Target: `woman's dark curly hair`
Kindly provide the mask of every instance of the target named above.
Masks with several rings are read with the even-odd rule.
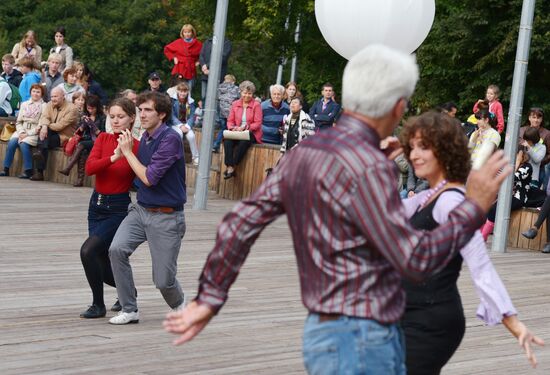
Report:
[[[400,135],[401,141],[406,158],[410,163],[410,155],[411,151],[410,142],[412,138],[419,134],[425,146],[431,149],[441,165],[445,170],[444,174],[446,179],[450,182],[456,182],[465,183],[471,168],[471,162],[467,139],[459,121],[443,113],[430,111],[419,116],[410,118],[406,123]]]

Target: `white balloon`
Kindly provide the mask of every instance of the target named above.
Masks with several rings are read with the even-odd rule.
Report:
[[[315,13],[318,25],[324,38],[333,49],[347,59],[351,57],[369,44],[383,44],[411,54],[420,46],[427,36],[432,26],[435,16],[435,0],[315,0]]]

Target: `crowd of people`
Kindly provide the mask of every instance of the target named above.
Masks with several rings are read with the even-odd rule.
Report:
[[[484,241],[494,226],[495,199],[499,186],[509,173],[515,173],[516,183],[512,207],[543,206],[539,219],[524,235],[533,238],[550,212],[550,201],[543,189],[550,192],[550,132],[544,128],[544,112],[533,107],[523,128],[514,172],[498,150],[505,123],[497,85],[488,86],[485,98],[475,102],[472,115],[464,124],[456,119],[457,106],[449,101],[436,110],[407,120],[398,138],[392,137],[404,115],[418,79],[418,67],[412,57],[383,46],[370,46],[349,60],[343,79],[342,108],[330,83],[323,84],[320,99],[309,107],[295,82],[269,86],[269,98],[263,101],[256,97],[256,85],[227,73],[231,43],[225,40],[221,81],[218,87],[218,116],[221,129],[213,143],[214,153],[224,146],[225,180],[237,176],[239,164],[252,144],[280,144],[281,157],[260,188],[226,215],[218,231],[215,247],[207,258],[196,299],[187,306],[186,297],[176,277],[177,260],[185,230],[184,206],[187,200],[183,140],[189,141],[193,164],[199,164],[194,128],[200,120],[208,76],[212,39],[200,42],[193,25],[185,24],[178,39],[165,46],[164,53],[173,64],[169,89],[164,88],[158,71],[148,75],[149,88],[140,94],[125,88],[111,103],[86,65],[74,59],[73,51],[65,42],[65,28],[57,27],[46,64],[42,64],[42,51],[32,30],[2,58],[3,73],[0,82],[0,116],[17,115],[17,126],[8,143],[2,176],[9,176],[16,149],[21,149],[24,170],[20,178],[43,181],[49,150],[77,142],[66,166],[57,172],[67,175],[77,166],[76,186],[82,186],[85,174],[97,176],[88,211],[88,235],[79,253],[92,294],[92,304],[79,315],[86,319],[106,317],[107,311],[103,295],[103,283],[117,288],[118,299],[110,310],[119,312],[108,321],[119,325],[139,322],[136,291],[129,258],[142,242],[150,243],[154,283],[173,312],[166,317],[166,330],[181,335],[179,343],[192,339],[222,307],[256,237],[275,218],[286,213],[294,241],[304,304],[309,312],[304,331],[304,362],[309,373],[357,373],[365,365],[382,373],[438,374],[459,346],[465,330],[465,319],[456,283],[463,263],[468,263],[480,302],[477,314],[487,324],[503,323],[536,364],[530,345],[543,343],[521,322],[505,288],[486,253]],[[199,69],[201,73],[201,100],[191,98]],[[136,203],[131,202],[129,191],[133,184],[137,189]],[[14,105],[16,94],[21,96],[20,106]],[[550,253],[550,243],[542,252]]]

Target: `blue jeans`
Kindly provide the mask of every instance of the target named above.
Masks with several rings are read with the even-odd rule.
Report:
[[[219,117],[220,122],[220,126],[221,128],[217,135],[215,140],[214,141],[213,148],[219,150],[223,137],[223,131],[226,130],[227,130],[227,118],[225,118]]]
[[[304,364],[309,375],[342,374],[385,375],[406,375],[403,333],[398,324],[383,325],[373,320],[343,316],[337,319],[319,323],[319,315],[311,313],[306,320],[303,338],[303,348]]]
[[[25,171],[32,169],[32,159],[31,146],[24,142],[18,143],[18,138],[10,138],[7,149],[4,161],[4,167],[9,169],[13,161],[16,150],[20,148],[22,154],[23,160],[23,167]]]

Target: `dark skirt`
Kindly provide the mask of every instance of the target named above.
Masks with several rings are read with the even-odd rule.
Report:
[[[128,207],[131,202],[129,193],[108,195],[104,195],[94,191],[90,199],[88,215],[88,226],[89,236],[97,236],[104,240],[109,247],[120,224],[127,215]]]
[[[408,307],[402,319],[401,323],[406,339],[406,363],[408,375],[437,375],[452,356],[460,344],[465,332],[465,320],[460,297],[454,300],[425,306]]]

